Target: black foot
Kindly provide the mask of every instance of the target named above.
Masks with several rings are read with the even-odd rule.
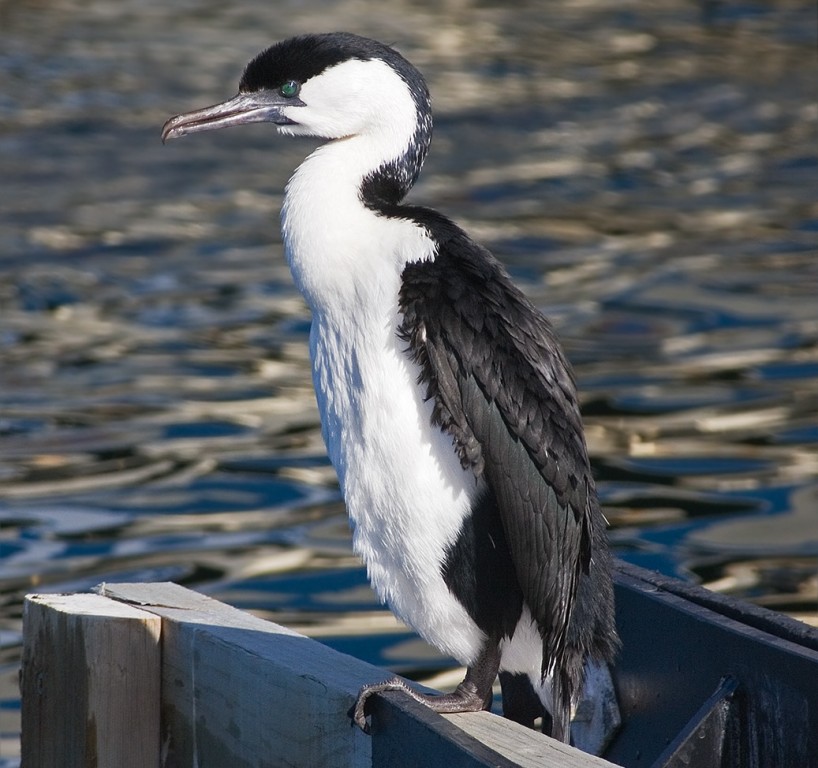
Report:
[[[499,674],[502,690],[503,716],[508,719],[530,728],[534,728],[535,720],[545,716],[545,711],[542,703],[536,693],[527,674],[517,674],[501,671]]]
[[[367,722],[365,709],[367,701],[372,695],[386,691],[402,691],[418,702],[439,713],[471,712],[483,710],[490,701],[486,702],[486,695],[479,692],[474,684],[467,677],[452,694],[423,694],[413,689],[403,679],[395,678],[379,683],[362,686],[352,712],[352,721],[366,733],[370,733],[370,728]]]

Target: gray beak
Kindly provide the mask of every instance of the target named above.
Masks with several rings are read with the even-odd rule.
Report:
[[[284,115],[282,110],[286,107],[305,106],[298,98],[287,98],[272,90],[263,90],[250,93],[242,93],[223,103],[175,116],[168,120],[162,128],[162,142],[193,133],[258,122],[269,122],[278,125],[291,125],[295,122]]]

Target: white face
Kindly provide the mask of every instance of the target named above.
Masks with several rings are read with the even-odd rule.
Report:
[[[376,136],[383,134],[406,141],[413,135],[417,122],[416,107],[406,82],[388,65],[380,60],[348,60],[332,67],[303,83],[297,98],[305,105],[284,107],[280,112],[295,123],[279,127],[280,132],[287,135],[313,136],[330,139],[337,139],[360,135]]]
[[[198,132],[257,122],[273,123],[282,135],[309,136],[332,140],[345,139],[358,136],[366,138],[369,153],[383,162],[400,156],[413,140],[418,124],[417,107],[408,85],[394,69],[380,59],[361,60],[350,59],[327,69],[302,83],[298,91],[289,97],[277,89],[242,92],[226,102],[171,118],[163,128],[162,141]]]

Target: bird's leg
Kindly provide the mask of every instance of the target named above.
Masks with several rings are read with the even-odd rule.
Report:
[[[352,713],[353,722],[359,726],[365,733],[369,733],[365,709],[367,701],[372,695],[386,691],[402,691],[418,702],[439,713],[472,712],[490,708],[493,684],[499,670],[500,654],[497,644],[488,640],[476,662],[468,668],[464,679],[451,694],[423,694],[413,689],[403,680],[397,677],[380,683],[362,686]]]
[[[534,728],[535,720],[545,715],[545,711],[542,703],[535,691],[527,674],[515,674],[503,671],[499,673],[502,692],[502,698],[503,716],[506,718],[530,728]]]

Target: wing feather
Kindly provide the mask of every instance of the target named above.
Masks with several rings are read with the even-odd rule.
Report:
[[[595,498],[572,375],[550,324],[516,288],[498,261],[453,226],[451,237],[441,245],[434,261],[407,265],[401,291],[402,324],[399,330],[420,370],[429,398],[434,401],[433,420],[451,435],[462,465],[484,479],[496,498],[522,595],[539,627],[544,643],[543,673],[561,663],[580,573],[588,570],[591,547],[588,522],[590,500]]]

